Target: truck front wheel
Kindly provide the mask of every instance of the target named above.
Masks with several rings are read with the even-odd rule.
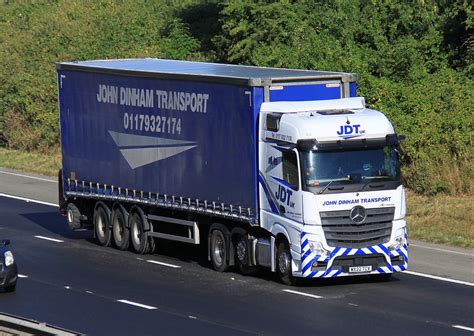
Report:
[[[96,237],[101,245],[107,247],[111,245],[111,231],[109,225],[109,217],[106,211],[103,206],[97,206],[94,212],[94,225],[95,233]]]
[[[113,212],[111,222],[112,220],[112,230],[115,244],[119,250],[126,250],[129,246],[130,231],[127,226],[126,219],[126,215],[121,207],[117,207]]]
[[[210,246],[210,252],[212,264],[214,269],[219,272],[223,272],[227,270],[229,266],[228,263],[228,250],[226,241],[225,236],[221,229],[218,228],[212,231],[211,235]]]
[[[277,272],[279,279],[283,284],[288,285],[295,285],[295,279],[292,275],[292,271],[291,266],[292,260],[290,251],[288,245],[285,241],[282,241],[278,244],[276,260]]]

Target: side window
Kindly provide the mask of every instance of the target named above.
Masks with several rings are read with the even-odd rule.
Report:
[[[286,149],[283,153],[283,179],[295,190],[299,190],[299,181],[297,161],[297,157],[295,152]]]

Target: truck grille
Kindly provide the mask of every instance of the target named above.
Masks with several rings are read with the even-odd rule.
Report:
[[[362,224],[356,224],[351,221],[350,216],[350,210],[338,211],[329,211],[320,213],[323,229],[328,245],[333,247],[362,248],[388,242],[390,238],[395,209],[394,207],[381,208],[365,209],[367,216],[365,220]]]

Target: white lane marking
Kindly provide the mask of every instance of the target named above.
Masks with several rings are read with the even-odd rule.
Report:
[[[469,331],[474,332],[474,328],[467,327],[459,325],[452,325],[453,328],[456,328]]]
[[[15,176],[22,177],[44,181],[54,183],[59,183],[55,180],[54,180],[43,178],[32,176],[21,174],[8,172],[2,171],[0,171],[1,174],[3,174]]]
[[[189,315],[188,318],[193,319],[197,319],[197,317]]]
[[[116,301],[118,302],[135,306],[151,310],[156,309],[158,308],[151,306],[142,304],[127,300],[121,299]]]
[[[52,238],[41,236],[34,236],[35,238],[51,241],[59,243],[63,243],[65,241],[61,240]]]
[[[70,289],[70,286],[66,286],[63,288],[67,289]]]
[[[19,274],[18,273],[18,277],[21,278],[28,278],[28,276],[27,275]]]
[[[49,206],[58,207],[60,206],[57,204],[41,201],[23,197],[12,195],[1,193],[0,192],[0,196],[14,199],[21,200],[28,202],[36,203]]]
[[[315,295],[302,292],[295,291],[293,290],[285,289],[281,291],[283,291],[289,293],[305,296],[319,299],[324,297],[316,295]]]
[[[431,247],[410,243],[410,246],[413,246],[428,249],[445,252],[462,255],[473,257],[474,257],[474,254],[472,253],[467,253],[455,251],[453,251],[445,249]]]
[[[93,293],[92,291],[86,291],[86,293],[90,294],[94,294]]]
[[[157,261],[153,260],[146,260],[146,262],[160,265],[169,267],[174,268],[181,268],[181,266],[171,264]]]
[[[429,278],[442,281],[450,282],[454,283],[459,284],[470,286],[474,286],[474,283],[453,279],[446,278],[438,276],[431,275],[427,274],[410,271],[405,271],[402,273],[405,273],[417,276]]]

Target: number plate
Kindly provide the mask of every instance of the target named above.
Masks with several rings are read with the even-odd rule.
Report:
[[[349,273],[358,273],[371,272],[372,270],[372,266],[351,266],[353,267],[349,267]]]

